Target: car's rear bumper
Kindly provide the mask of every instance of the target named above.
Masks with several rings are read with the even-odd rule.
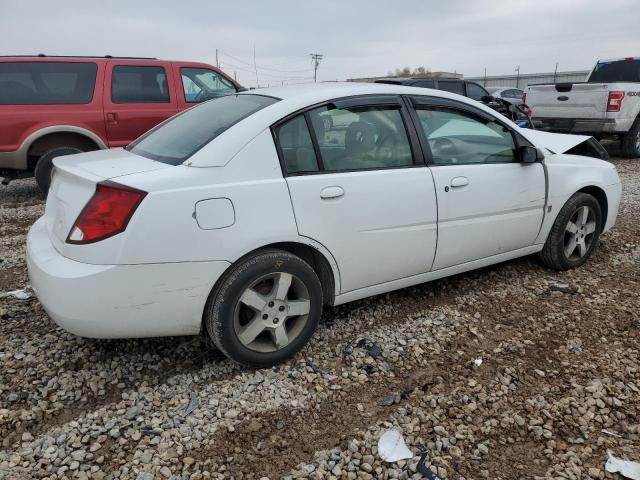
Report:
[[[201,327],[202,316],[207,298],[216,281],[230,264],[223,261],[170,263],[134,265],[95,265],[78,262],[65,257],[56,250],[50,240],[44,222],[41,218],[31,227],[27,239],[27,264],[32,287],[47,313],[59,326],[76,335],[95,338],[124,338],[198,334]]]
[[[619,130],[615,119],[590,119],[568,118],[553,118],[535,117],[531,119],[536,129],[562,133],[596,134],[601,133],[615,133]]]

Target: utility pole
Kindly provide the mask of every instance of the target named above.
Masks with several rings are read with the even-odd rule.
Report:
[[[215,52],[216,58],[216,67],[219,68],[218,50],[217,48],[216,48]]]
[[[558,66],[558,62],[556,62],[555,67],[553,79],[553,83],[555,83],[556,82]]]
[[[256,61],[256,56],[255,43],[253,46],[253,55],[254,67],[256,78],[256,85],[258,89],[259,87],[259,83],[257,66]]]
[[[485,86],[486,88],[487,74],[487,70],[485,66],[484,71],[484,75],[483,86]]]
[[[319,67],[320,63],[323,58],[324,55],[316,53],[311,53],[310,56],[312,59],[314,63],[314,82],[317,82],[317,71]]]
[[[515,70],[517,73],[516,84],[516,88],[520,87],[519,86],[520,67],[520,65],[519,64]]]

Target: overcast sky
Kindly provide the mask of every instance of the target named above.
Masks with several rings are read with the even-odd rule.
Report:
[[[218,47],[221,67],[247,86],[256,86],[256,76],[253,66],[254,45],[260,85],[307,81],[314,76],[309,52],[325,54],[318,73],[318,80],[342,80],[347,78],[385,75],[396,68],[424,66],[433,71],[457,71],[469,76],[487,74],[510,74],[520,64],[522,73],[553,71],[556,61],[561,71],[590,69],[597,58],[640,56],[640,0],[544,0],[447,1],[407,0],[283,0],[259,1],[171,0],[0,0],[0,54],[45,54],[147,56],[214,63]]]

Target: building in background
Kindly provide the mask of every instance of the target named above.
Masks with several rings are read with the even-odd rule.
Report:
[[[465,77],[466,80],[474,81],[486,87],[513,87],[523,89],[532,84],[551,83],[576,82],[584,82],[590,70],[576,71],[525,74],[515,75],[509,75]]]

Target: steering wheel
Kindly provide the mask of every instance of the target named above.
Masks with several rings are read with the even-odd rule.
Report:
[[[385,165],[392,165],[397,158],[396,149],[397,151],[397,139],[394,135],[388,134],[380,139],[375,149],[374,158]]]
[[[193,102],[202,102],[208,100],[212,98],[211,92],[206,91],[205,89],[201,89],[200,92],[198,92],[194,98]]]

